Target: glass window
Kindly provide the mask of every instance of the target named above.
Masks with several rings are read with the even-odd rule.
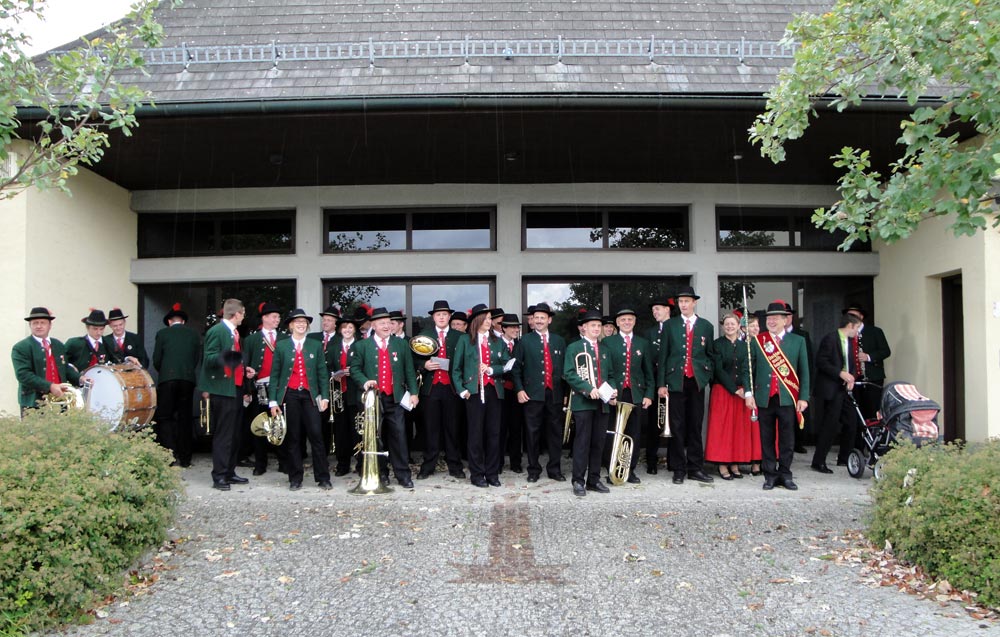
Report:
[[[432,209],[359,209],[326,211],[327,252],[431,250],[494,250],[495,209],[473,208],[436,208]]]
[[[688,250],[687,207],[676,206],[664,207],[657,206],[599,207],[532,206],[524,208],[524,240],[523,245],[525,249],[651,249]]]
[[[138,258],[155,258],[245,254],[294,254],[294,210],[281,211],[239,211],[192,213],[143,213],[138,216]]]
[[[835,251],[847,234],[840,231],[831,233],[815,227],[811,220],[813,208],[749,207],[719,206],[716,210],[717,216],[718,238],[717,245],[720,250],[733,249],[765,249]],[[858,252],[870,251],[870,243],[856,242],[849,251]]]

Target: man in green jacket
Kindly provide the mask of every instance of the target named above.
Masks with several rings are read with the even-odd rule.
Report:
[[[635,473],[639,455],[640,436],[643,421],[647,418],[649,408],[653,403],[655,380],[653,375],[652,354],[649,341],[635,333],[636,315],[634,310],[625,308],[618,311],[615,318],[618,333],[605,337],[601,344],[608,353],[614,364],[614,384],[619,390],[618,401],[624,401],[635,405],[626,424],[625,432],[633,441],[632,451],[627,482],[633,484],[642,482]],[[610,444],[605,453],[605,465],[609,466]]]
[[[674,296],[681,315],[669,319],[664,326],[659,353],[657,384],[660,397],[668,397],[669,420],[672,434],[668,444],[668,463],[672,471],[674,484],[683,484],[685,477],[701,482],[714,481],[703,471],[704,455],[702,432],[704,413],[704,390],[713,376],[714,344],[714,324],[695,314],[698,297],[691,286],[685,286]]]
[[[754,373],[754,383],[750,385],[748,375],[742,387],[755,387],[753,393],[746,391],[746,404],[749,409],[757,408],[763,459],[762,466],[765,477],[764,490],[770,490],[780,485],[789,490],[797,490],[791,470],[794,453],[794,427],[799,424],[810,399],[810,374],[806,342],[800,335],[785,332],[785,317],[789,313],[782,301],[769,303],[766,313],[766,331],[761,331],[751,345],[752,366]],[[776,439],[779,446],[777,458],[775,454]]]
[[[68,364],[72,365],[78,372],[82,372],[88,368],[97,365],[104,365],[110,361],[108,350],[103,340],[103,335],[107,322],[104,312],[98,309],[91,309],[89,314],[80,321],[86,325],[86,336],[71,337],[66,343],[66,355]]]
[[[291,332],[291,338],[280,341],[275,346],[267,391],[271,416],[275,417],[284,411],[286,422],[286,434],[283,446],[287,449],[289,486],[292,492],[301,488],[304,470],[300,440],[303,434],[308,438],[312,453],[314,479],[322,490],[332,489],[327,452],[323,444],[320,412],[329,408],[329,375],[321,343],[306,337],[312,318],[301,309],[295,309],[288,316],[287,325]]]
[[[155,430],[158,442],[173,452],[175,465],[187,468],[191,464],[193,429],[192,417],[193,397],[196,379],[196,369],[201,353],[200,336],[187,326],[188,316],[179,303],[175,303],[163,318],[165,326],[155,334],[153,366],[158,372],[156,421]]]
[[[120,308],[114,308],[109,311],[107,318],[111,333],[103,337],[104,343],[111,361],[116,364],[122,364],[128,360],[144,368],[148,367],[149,361],[142,338],[136,333],[126,331],[126,321],[127,317]]]
[[[659,298],[649,305],[655,324],[646,332],[646,338],[649,342],[650,358],[653,375],[650,380],[651,385],[655,386],[658,369],[660,347],[663,340],[663,332],[666,322],[671,316],[671,308],[675,303],[674,298]],[[646,417],[643,429],[643,444],[646,454],[646,472],[651,475],[656,475],[658,471],[659,450],[662,439],[655,412],[652,417]]]
[[[268,388],[273,367],[274,353],[278,343],[289,338],[288,333],[278,329],[281,323],[281,309],[271,302],[263,302],[258,305],[258,313],[261,323],[260,329],[248,335],[242,347],[243,365],[254,370],[254,387],[249,404],[245,407],[241,425],[239,458],[247,458],[253,453],[253,476],[263,475],[267,470],[270,445],[265,437],[252,435],[251,424],[256,416],[269,409]],[[287,471],[284,454],[287,447],[283,445],[276,450],[279,460],[279,469],[283,468]]]
[[[79,384],[79,375],[75,369],[67,365],[66,350],[64,344],[56,339],[49,338],[51,323],[54,318],[46,307],[34,307],[24,320],[29,323],[31,335],[15,344],[12,349],[12,361],[18,385],[18,401],[23,416],[25,409],[36,407],[36,402],[48,394],[58,398],[63,396],[62,383]]]

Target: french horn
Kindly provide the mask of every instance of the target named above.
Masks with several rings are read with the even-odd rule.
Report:
[[[254,418],[251,423],[251,431],[255,436],[264,437],[272,444],[280,447],[285,437],[287,429],[287,425],[284,413],[280,413],[276,416],[272,418],[267,411],[263,411]]]
[[[440,347],[436,340],[426,335],[418,335],[409,339],[409,346],[412,352],[417,355],[427,357],[432,356],[437,353]]]

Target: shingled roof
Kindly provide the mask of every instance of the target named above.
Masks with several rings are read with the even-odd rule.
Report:
[[[482,95],[657,95],[759,97],[773,82],[778,70],[789,63],[790,49],[777,46],[793,13],[826,11],[830,3],[805,0],[752,0],[688,2],[652,0],[532,0],[397,0],[187,0],[178,9],[160,8],[158,17],[168,36],[163,48],[147,52],[149,76],[128,78],[152,92],[158,104],[197,102]]]

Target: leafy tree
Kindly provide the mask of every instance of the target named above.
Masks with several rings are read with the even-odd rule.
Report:
[[[21,21],[32,15],[44,18],[45,0],[0,0],[0,162],[7,162],[22,125],[18,109],[36,109],[42,116],[30,130],[31,144],[15,155],[16,161],[12,171],[0,174],[0,199],[10,198],[31,185],[41,188],[57,188],[67,192],[66,180],[76,173],[78,164],[92,165],[99,161],[108,145],[108,130],[119,129],[127,137],[138,124],[135,115],[136,108],[152,98],[148,92],[118,81],[115,74],[130,70],[141,70],[145,64],[139,48],[159,46],[164,32],[154,18],[154,12],[163,0],[138,0],[124,19],[107,27],[98,38],[80,40],[72,50],[33,59],[24,52],[31,39],[21,31]],[[180,5],[180,0],[169,0],[172,6]]]
[[[902,124],[898,141],[903,151],[884,174],[872,167],[869,151],[847,146],[833,158],[835,166],[846,170],[838,182],[841,199],[828,209],[817,209],[812,219],[820,229],[846,231],[843,249],[858,240],[879,239],[890,243],[910,235],[922,220],[940,216],[950,217],[955,235],[969,235],[1000,222],[994,213],[1000,172],[1000,96],[997,91],[1000,62],[1000,3],[980,0],[838,0],[831,10],[821,15],[804,14],[794,18],[787,28],[785,42],[799,42],[792,67],[780,72],[776,86],[767,93],[767,105],[749,131],[751,141],[760,145],[762,154],[778,163],[785,158],[785,143],[803,136],[821,101],[838,111],[860,105],[866,96],[898,95],[916,109]]]

